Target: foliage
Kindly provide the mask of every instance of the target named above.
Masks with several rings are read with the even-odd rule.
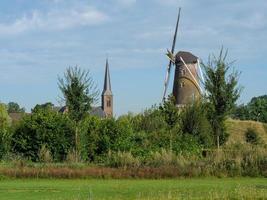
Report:
[[[24,116],[23,120],[19,124],[16,128],[14,133],[12,137],[12,145],[14,153],[20,154],[36,162],[39,158],[38,154],[44,144],[48,150],[49,150],[53,159],[57,161],[61,161],[64,160],[70,148],[73,147],[74,136],[72,122],[67,116],[60,114],[49,109],[42,109],[28,116]]]
[[[55,105],[50,102],[48,102],[43,104],[38,104],[32,109],[32,113],[36,113],[43,110],[48,110],[52,111],[54,106]]]
[[[175,104],[175,97],[173,96],[169,96],[167,100],[159,107],[160,110],[163,115],[166,122],[170,128],[171,129],[176,125],[177,125],[179,118],[179,113],[177,108]]]
[[[52,159],[50,151],[47,149],[45,145],[42,145],[40,151],[39,149],[38,157],[40,162],[42,162],[47,163],[52,162]]]
[[[225,54],[222,49],[218,57],[216,59],[215,55],[207,64],[202,64],[205,71],[205,88],[207,92],[208,108],[209,120],[211,124],[216,141],[214,141],[218,147],[224,143],[227,139],[228,135],[226,131],[225,124],[226,117],[231,114],[236,102],[240,95],[240,88],[238,88],[238,73],[234,70],[231,74],[229,72],[231,65],[226,62],[227,51]]]
[[[259,144],[260,140],[259,134],[253,129],[251,128],[249,128],[245,133],[246,142],[253,144]]]
[[[246,105],[241,105],[236,108],[233,117],[235,118],[243,120],[251,120],[258,121],[262,122],[267,123],[267,95],[262,95],[264,96],[253,97],[250,102]]]
[[[207,114],[206,105],[200,99],[199,101],[195,101],[185,107],[182,111],[180,117],[181,115],[181,120],[180,125],[182,133],[192,135],[198,142],[198,143],[204,147],[211,147],[212,143],[212,131],[211,126],[207,118]]]
[[[8,153],[10,146],[10,141],[11,135],[10,130],[11,120],[8,114],[7,109],[5,105],[0,103],[0,159],[7,153]]]
[[[67,68],[63,78],[58,77],[58,85],[63,95],[63,99],[65,102],[68,109],[69,116],[75,121],[78,122],[83,119],[91,108],[92,104],[96,102],[97,101],[98,91],[94,83],[89,71],[83,70],[80,68],[76,67],[71,67]]]
[[[112,118],[103,119],[101,120],[96,117],[89,116],[82,122],[81,145],[81,155],[84,160],[88,160],[90,161],[95,160],[98,156],[102,156],[106,155],[110,151],[128,151],[132,148],[132,144],[130,140],[133,133],[132,128],[130,124],[127,119],[123,118],[116,120]]]
[[[100,138],[99,132],[101,120],[99,118],[95,117],[88,116],[82,121],[81,126],[81,133],[80,138],[81,142],[80,147],[81,158],[86,161],[94,161],[97,155],[98,145]]]
[[[7,106],[8,108],[8,113],[24,113],[25,112],[25,108],[21,108],[18,103],[14,102],[9,102]]]

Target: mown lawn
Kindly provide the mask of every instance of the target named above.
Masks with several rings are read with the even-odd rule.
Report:
[[[147,200],[158,199],[156,200],[173,199],[255,199],[267,199],[267,179],[261,178],[224,178],[220,179],[216,178],[206,178],[202,179],[186,179],[164,180],[99,180],[80,179],[76,180],[44,179],[26,179],[0,180],[0,199],[7,200],[53,200],[51,199],[66,200],[82,199],[91,200],[110,199],[119,200],[134,199]]]

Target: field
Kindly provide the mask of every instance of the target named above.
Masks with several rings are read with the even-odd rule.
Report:
[[[37,199],[42,200],[62,199],[67,200],[81,200],[79,199],[94,200],[110,199],[118,200],[135,199],[145,200],[182,199],[263,199],[267,199],[267,179],[261,178],[224,178],[220,179],[212,178],[204,178],[202,179],[183,179],[161,180],[116,180],[112,179],[108,180],[95,179],[91,180],[87,179],[68,180],[52,179],[8,179],[0,180],[0,200],[18,200],[20,199],[31,200]]]

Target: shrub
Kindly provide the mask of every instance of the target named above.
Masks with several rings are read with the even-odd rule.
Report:
[[[40,148],[38,155],[40,163],[41,162],[48,163],[52,162],[52,160],[53,160],[50,152],[46,147],[45,145],[42,145],[41,150]]]
[[[248,142],[248,143],[256,145],[259,144],[260,140],[260,139],[259,135],[257,131],[251,128],[250,129],[249,127],[245,133],[246,142]]]
[[[45,145],[48,150],[50,151],[51,155],[55,161],[61,161],[65,159],[69,149],[73,147],[74,141],[74,132],[72,122],[66,115],[60,114],[49,109],[41,109],[36,112],[32,113],[32,115],[26,116],[21,121],[16,128],[12,137],[12,144],[13,152],[21,155],[33,161],[37,161],[39,159],[38,154],[42,146]]]
[[[7,154],[10,148],[11,135],[10,130],[11,120],[8,114],[6,106],[4,104],[0,104],[0,160],[6,154]]]
[[[72,164],[70,163],[75,163],[80,162],[80,155],[78,155],[78,153],[75,149],[71,149],[68,153],[66,157],[66,161],[65,159],[66,162]]]
[[[198,141],[199,145],[201,145],[206,148],[211,147],[212,143],[212,131],[211,126],[207,118],[207,113],[205,106],[202,102],[203,101],[195,101],[185,107],[182,111],[180,115],[181,117],[180,127],[183,134],[189,134],[194,137]]]

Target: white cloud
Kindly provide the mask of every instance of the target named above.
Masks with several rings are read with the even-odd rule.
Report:
[[[48,31],[55,30],[61,30],[68,29],[79,26],[87,26],[100,24],[108,20],[109,18],[107,15],[96,9],[91,7],[86,7],[84,8],[68,10],[55,10],[45,13],[38,11],[33,12],[29,15],[25,15],[8,24],[6,23],[0,23],[0,35],[4,35],[17,34],[28,31],[37,30],[44,30]]]

